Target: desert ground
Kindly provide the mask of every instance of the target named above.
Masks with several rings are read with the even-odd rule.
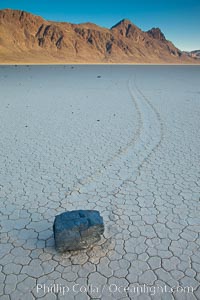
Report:
[[[104,300],[115,299],[163,300],[176,299],[187,300],[200,299],[200,174],[199,170],[200,160],[200,66],[129,66],[61,65],[59,66],[0,66],[0,133],[0,212],[1,236],[0,259],[0,296],[1,300],[62,299],[100,299]],[[86,250],[66,253],[62,255],[55,251],[52,227],[56,214],[75,209],[92,209],[99,210],[105,222],[105,232],[100,242]]]

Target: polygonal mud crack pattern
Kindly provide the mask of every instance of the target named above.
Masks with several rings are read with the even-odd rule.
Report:
[[[0,156],[1,167],[4,171],[4,176],[0,182],[1,218],[0,281],[0,298],[5,299],[64,299],[61,293],[47,294],[42,288],[37,292],[36,284],[49,286],[56,284],[68,287],[67,299],[134,299],[136,295],[131,288],[137,285],[162,286],[169,288],[180,286],[190,286],[194,288],[194,294],[167,293],[159,294],[145,293],[137,295],[137,299],[200,299],[200,260],[199,181],[199,172],[197,166],[199,162],[199,141],[196,134],[199,123],[200,102],[198,93],[190,93],[191,85],[193,90],[197,89],[199,80],[199,69],[171,67],[101,67],[101,76],[105,79],[103,84],[94,80],[98,68],[75,66],[72,73],[69,67],[52,67],[52,73],[58,68],[60,73],[59,92],[46,95],[45,89],[51,85],[45,79],[39,96],[36,91],[37,84],[36,69],[20,67],[27,74],[26,85],[21,95],[21,102],[11,92],[4,88],[3,105],[10,101],[10,110],[3,106],[1,130],[4,134],[2,139],[4,152]],[[52,231],[54,216],[65,210],[79,209],[80,208],[95,209],[99,210],[104,219],[106,229],[101,241],[89,249],[83,251],[69,252],[62,255],[55,252]],[[74,92],[74,83],[79,78],[82,95]],[[20,79],[20,69],[18,66],[13,83],[15,87]],[[94,119],[101,119],[97,126],[91,118],[98,108],[100,115]],[[29,126],[21,128],[21,114],[25,115]],[[30,102],[31,91],[41,101]],[[67,136],[63,126],[71,126],[72,133]],[[6,81],[2,71],[13,73],[4,67],[0,73],[1,80]],[[67,86],[63,78],[69,74]],[[71,116],[71,105],[76,113]],[[190,105],[184,100],[190,96]],[[40,70],[43,77],[46,68]],[[116,286],[126,290],[114,290]],[[92,106],[91,98],[97,107]],[[98,102],[94,99],[98,93]],[[109,90],[104,91],[105,84]],[[70,93],[74,96],[72,103]],[[69,99],[64,98],[67,92]],[[97,141],[96,145],[90,141]],[[94,89],[90,88],[93,83]]]

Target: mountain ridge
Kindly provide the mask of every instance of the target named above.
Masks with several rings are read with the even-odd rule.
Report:
[[[63,22],[49,21],[27,12],[18,10],[5,9],[0,11],[0,63],[98,63],[194,63],[198,60],[188,55],[180,50],[171,42],[167,40],[161,30],[155,27],[147,31],[143,31],[128,19],[123,19],[109,29],[89,22],[78,24]]]

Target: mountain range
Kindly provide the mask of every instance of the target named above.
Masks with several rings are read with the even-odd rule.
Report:
[[[189,56],[197,59],[200,59],[200,50],[192,50],[194,51],[187,52],[185,53]]]
[[[132,23],[130,20],[124,19],[109,29],[101,27],[92,23],[73,24],[64,22],[47,21],[40,17],[24,11],[6,9],[0,11],[0,63],[181,63],[200,63],[199,54],[195,55],[189,54],[178,49],[172,42],[167,40],[159,28],[153,28],[145,32]]]

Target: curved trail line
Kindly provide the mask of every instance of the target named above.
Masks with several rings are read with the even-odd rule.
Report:
[[[120,191],[127,182],[134,182],[139,174],[143,165],[157,149],[161,143],[163,138],[163,126],[160,115],[148,98],[143,94],[136,84],[136,80],[129,78],[127,85],[128,90],[133,103],[137,111],[138,117],[137,129],[134,138],[131,139],[127,146],[115,155],[107,162],[107,166],[104,165],[104,168],[98,170],[90,176],[86,178],[84,182],[80,182],[67,194],[65,199],[74,192],[82,193],[86,194],[93,189],[97,194],[99,190],[102,193],[102,183],[104,186],[104,191],[111,195],[115,195],[120,192]],[[132,79],[134,84],[134,93],[131,85]],[[110,165],[111,161],[115,164]]]
[[[140,136],[142,130],[143,124],[142,118],[141,116],[141,112],[139,108],[138,104],[135,98],[130,92],[129,87],[128,89],[129,93],[131,97],[131,99],[134,105],[135,109],[137,113],[137,119],[138,117],[137,124],[137,128],[133,138],[127,143],[125,147],[121,148],[115,153],[114,153],[112,157],[107,160],[105,161],[107,162],[102,163],[102,167],[97,169],[97,170],[90,175],[78,181],[79,182],[70,189],[68,191],[65,195],[66,197],[72,193],[76,191],[78,192],[81,186],[88,184],[96,178],[94,177],[100,176],[104,171],[111,163],[122,155],[126,153],[130,147],[132,147],[136,142]],[[129,86],[129,79],[127,82],[127,86]]]
[[[115,197],[119,193],[124,186],[129,182],[134,182],[140,174],[142,168],[144,164],[148,162],[148,160],[161,144],[164,136],[164,130],[163,125],[160,114],[150,101],[141,91],[136,84],[136,80],[133,81],[134,85],[134,94],[131,85],[131,79],[129,79],[128,84],[128,89],[133,102],[135,102],[138,110],[140,113],[141,122],[142,126],[139,131],[137,138],[132,145],[133,147],[128,149],[131,151],[130,155],[129,164],[126,164],[126,168],[133,170],[130,172],[128,172],[130,175],[123,179],[123,182],[116,189],[114,193]],[[126,157],[124,157],[124,161],[127,161]],[[120,170],[119,173],[119,179],[120,177]],[[138,99],[137,103],[135,99]],[[122,167],[124,168],[124,164]]]
[[[159,140],[158,140],[156,144],[151,150],[149,154],[144,158],[142,162],[138,168],[139,173],[140,175],[140,171],[144,163],[147,162],[150,157],[156,150],[161,144],[162,140],[163,142],[164,134],[164,128],[162,120],[160,115],[158,111],[148,98],[144,94],[139,88],[137,83],[136,82],[136,75],[134,81],[135,88],[136,90],[146,103],[151,109],[154,113],[156,118],[157,118],[159,126],[160,134]],[[131,89],[130,88],[130,93],[132,93]]]

